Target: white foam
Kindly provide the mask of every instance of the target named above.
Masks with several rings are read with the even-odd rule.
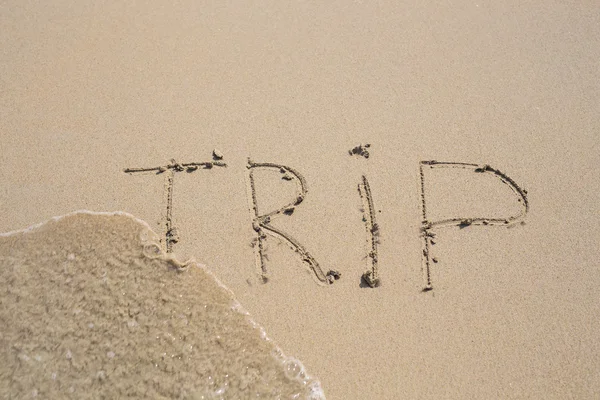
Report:
[[[153,232],[151,227],[144,221],[126,212],[121,211],[107,212],[102,212],[86,210],[78,210],[59,216],[55,216],[45,221],[32,225],[28,227],[11,231],[0,233],[0,237],[8,237],[13,235],[27,233],[31,231],[37,230],[45,225],[50,223],[59,221],[65,218],[83,214],[84,215],[113,216],[124,216],[130,218],[136,222],[142,225],[150,231]]]
[[[308,387],[309,394],[307,399],[314,400],[325,400],[325,395],[319,380],[309,375],[300,360],[290,356],[286,356],[282,350],[267,334],[264,328],[252,318],[249,312],[236,300],[233,292],[218,279],[205,264],[194,262],[195,266],[199,267],[206,273],[212,277],[218,285],[230,294],[230,297],[234,299],[231,306],[232,310],[244,315],[246,320],[253,328],[258,330],[262,339],[270,343],[274,348],[271,355],[279,362],[284,370],[285,375],[290,379],[300,382],[303,386]]]

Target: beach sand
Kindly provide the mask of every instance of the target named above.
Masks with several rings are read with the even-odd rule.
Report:
[[[148,223],[160,238],[162,248],[181,261],[193,257],[218,279],[286,355],[297,358],[320,383],[328,399],[465,398],[594,398],[600,395],[599,287],[600,178],[594,167],[600,162],[600,67],[600,14],[594,4],[465,2],[259,2],[206,4],[188,1],[122,5],[59,1],[38,4],[9,1],[0,4],[0,232],[15,231],[77,210],[124,211]],[[371,288],[361,277],[375,266],[379,285]],[[351,152],[356,146],[368,144],[369,158]],[[14,254],[11,246],[0,254],[3,267]],[[421,163],[434,160],[453,164]]]

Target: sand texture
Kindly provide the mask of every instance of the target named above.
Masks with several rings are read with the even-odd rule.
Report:
[[[76,210],[125,211],[148,223],[158,236],[160,250],[183,261],[193,256],[218,278],[284,352],[298,358],[310,373],[318,378],[328,399],[600,398],[600,297],[595,294],[600,286],[600,173],[600,14],[596,2],[398,1],[260,1],[211,3],[196,1],[130,3],[54,0],[36,4],[11,0],[0,5],[0,232],[17,230]]]

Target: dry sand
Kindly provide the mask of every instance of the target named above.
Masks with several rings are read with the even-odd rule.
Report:
[[[298,358],[321,383],[328,399],[397,398],[595,398],[600,396],[599,284],[600,178],[595,166],[600,162],[600,13],[595,3],[401,2],[260,2],[203,4],[189,1],[126,4],[55,1],[40,4],[6,1],[0,4],[0,232],[20,229],[75,210],[126,211],[149,223],[165,242],[170,228],[174,254],[181,259],[191,256],[206,264],[285,353]],[[256,218],[251,187],[254,180],[258,216],[294,202],[303,190],[291,169],[247,168],[249,156],[254,163],[273,163],[290,167],[305,179],[308,191],[289,216],[279,212],[268,221]],[[522,194],[492,170],[474,171],[482,167],[432,168],[428,160],[491,165],[527,191],[528,210],[525,216]],[[181,169],[176,163],[212,162],[215,147],[223,153],[227,167]],[[361,287],[361,276],[373,267],[372,246],[376,245],[379,287]],[[321,283],[311,258],[323,272],[338,270],[342,276],[331,285]],[[305,250],[294,252],[277,231],[290,233]],[[446,227],[422,222],[423,192],[429,222],[457,219]],[[125,168],[170,166],[166,171],[124,173]],[[370,142],[369,159],[347,151]],[[363,176],[367,178],[374,210],[359,195],[365,191]],[[379,227],[372,238],[372,215]]]

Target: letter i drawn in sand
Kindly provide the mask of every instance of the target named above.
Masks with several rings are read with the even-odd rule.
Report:
[[[380,281],[378,267],[378,252],[377,247],[379,243],[379,226],[376,221],[375,212],[371,191],[367,178],[363,174],[362,181],[358,186],[359,193],[362,200],[364,213],[363,218],[366,227],[368,252],[367,260],[368,266],[367,270],[362,276],[363,281],[372,288],[380,286]]]
[[[253,242],[256,256],[256,261],[263,283],[268,282],[268,274],[266,262],[265,243],[268,234],[281,240],[288,243],[291,248],[300,255],[303,261],[307,263],[318,283],[328,285],[341,277],[338,271],[330,271],[326,274],[324,274],[318,262],[308,251],[304,246],[289,234],[274,227],[270,224],[272,219],[279,215],[292,215],[295,209],[304,199],[308,191],[306,180],[299,172],[292,168],[282,165],[271,163],[256,163],[248,159],[247,170],[247,174],[249,186],[249,200],[252,213],[253,213],[252,222],[253,229],[257,235]],[[290,181],[293,180],[297,183],[297,190],[296,197],[287,204],[273,211],[259,215],[255,183],[254,169],[271,169],[279,171],[282,175],[282,179]]]
[[[362,175],[361,181],[358,186],[358,191],[363,204],[362,210],[367,236],[367,271],[361,275],[361,286],[368,286],[372,288],[378,287],[381,283],[379,275],[378,258],[378,249],[380,229],[376,219],[376,215],[370,186],[366,175]],[[347,152],[352,156],[362,157],[369,160],[370,155],[369,151],[371,144],[359,144]]]
[[[179,241],[179,235],[177,227],[173,223],[173,204],[174,182],[175,173],[180,172],[192,173],[196,171],[200,168],[205,169],[211,169],[214,167],[225,167],[228,165],[222,161],[223,155],[216,150],[213,153],[213,161],[203,162],[179,163],[173,158],[169,164],[163,166],[143,168],[127,168],[123,171],[128,174],[139,173],[146,173],[165,174],[165,188],[164,192],[166,207],[166,211],[164,215],[163,222],[166,228],[165,235],[165,249],[167,253],[173,252],[173,245]]]
[[[423,239],[422,255],[425,286],[422,291],[427,292],[433,290],[431,271],[431,265],[438,262],[436,258],[431,256],[431,245],[435,244],[435,233],[432,231],[436,228],[456,226],[463,228],[474,225],[497,226],[510,226],[524,219],[529,210],[529,202],[527,196],[527,191],[519,186],[515,181],[504,173],[486,164],[483,165],[471,163],[455,162],[441,162],[432,160],[430,161],[421,161],[419,169],[420,176],[421,208],[422,213],[421,236]],[[469,217],[452,218],[435,221],[429,221],[427,214],[425,188],[425,170],[437,168],[449,168],[462,169],[476,173],[483,174],[489,174],[496,178],[511,189],[517,200],[520,205],[520,211],[518,214],[509,216],[505,218]]]

